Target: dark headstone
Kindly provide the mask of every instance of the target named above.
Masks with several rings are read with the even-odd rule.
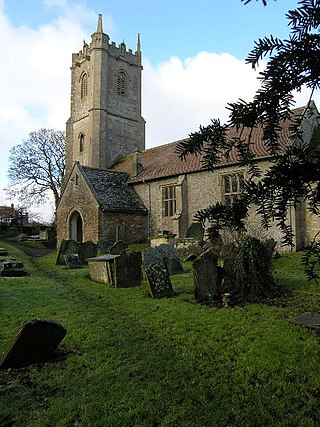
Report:
[[[114,261],[115,265],[115,286],[118,288],[130,287],[140,285],[142,281],[142,255],[141,251],[124,250],[118,257],[116,257]]]
[[[25,276],[28,274],[23,265],[23,264],[14,260],[5,260],[0,263],[0,275],[3,277],[18,277]]]
[[[82,268],[83,266],[78,254],[68,254],[64,256],[65,259],[65,263],[69,269],[75,269]]]
[[[78,243],[73,240],[62,240],[59,250],[56,262],[56,265],[65,265],[65,260],[64,256],[68,254],[71,254],[78,253]]]
[[[8,253],[6,249],[2,248],[0,248],[0,256],[8,256]]]
[[[201,223],[192,223],[188,229],[186,231],[186,238],[191,238],[202,241],[204,237],[204,229]]]
[[[110,254],[115,255],[119,255],[122,251],[127,249],[128,246],[127,245],[125,242],[126,241],[119,240],[112,245],[110,249]]]
[[[162,244],[152,248],[148,248],[143,251],[143,262],[145,268],[152,263],[156,263],[166,267],[170,275],[179,274],[183,273],[183,268],[180,260],[174,247],[170,245]]]
[[[208,255],[193,262],[194,280],[194,290],[195,300],[199,301],[208,299],[208,295],[217,294],[218,292],[218,288],[217,281],[218,283],[217,272],[217,259],[214,255],[210,256]]]
[[[0,369],[25,367],[32,364],[48,360],[53,354],[66,334],[66,329],[61,325],[55,322],[47,320],[35,320],[26,322],[16,335],[8,347],[7,350],[0,355]]]
[[[151,294],[153,298],[172,297],[174,294],[172,286],[169,275],[167,269],[163,265],[155,263],[150,263],[145,269],[149,284]]]
[[[78,244],[78,250],[77,252],[79,256],[80,261],[84,264],[87,264],[87,259],[90,258],[96,257],[98,252],[98,245],[94,243],[91,241],[87,241],[82,243]]]
[[[126,241],[126,225],[124,224],[120,224],[116,229],[116,240],[119,241]]]

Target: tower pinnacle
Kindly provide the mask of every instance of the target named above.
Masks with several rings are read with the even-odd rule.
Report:
[[[98,18],[97,33],[103,33],[102,24],[102,15],[100,14],[99,13]]]

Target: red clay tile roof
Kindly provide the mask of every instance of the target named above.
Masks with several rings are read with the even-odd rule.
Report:
[[[16,216],[16,212],[13,206],[0,206],[0,214],[2,217],[9,218],[15,218]]]
[[[143,169],[139,175],[134,178],[134,165],[135,153],[127,156],[119,160],[112,168],[113,171],[123,172],[127,172],[129,175],[128,183],[140,182],[193,172],[201,170],[203,166],[201,162],[202,156],[198,155],[188,155],[185,161],[181,161],[177,153],[175,152],[177,144],[182,141],[177,141],[171,143],[145,150],[141,154],[141,162]],[[263,133],[262,126],[254,128],[252,138],[253,146],[253,152],[257,158],[269,157],[270,156],[262,139]],[[290,128],[292,121],[288,119],[283,122],[282,129],[279,136],[279,147],[283,149],[287,146],[290,140]],[[239,161],[235,151],[232,151],[229,159],[223,161],[223,165],[235,163]],[[294,109],[292,114],[296,117],[302,114],[305,107]],[[228,138],[234,137],[237,133],[235,128],[228,129]],[[244,137],[248,137],[249,133],[249,129],[245,129]]]

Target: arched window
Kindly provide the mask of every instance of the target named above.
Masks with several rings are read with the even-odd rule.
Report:
[[[84,73],[81,78],[81,98],[85,97],[87,94],[87,75],[88,74]]]
[[[120,71],[117,77],[117,95],[125,97],[127,96],[127,77],[125,73],[126,72]]]
[[[83,133],[80,133],[79,138],[79,151],[82,152],[83,152],[84,148],[85,137]]]

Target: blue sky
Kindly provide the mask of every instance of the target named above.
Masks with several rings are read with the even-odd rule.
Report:
[[[81,50],[83,38],[90,43],[90,36],[96,29],[98,12],[103,15],[103,29],[117,45],[124,39],[128,48],[136,50],[137,32],[141,34],[143,61],[143,115],[146,120],[146,142],[147,148],[179,139],[198,129],[200,124],[207,125],[212,117],[219,117],[227,121],[226,104],[239,98],[250,100],[258,86],[257,75],[244,60],[257,38],[272,34],[281,38],[287,37],[288,29],[285,14],[289,8],[295,8],[298,2],[293,0],[268,1],[268,7],[263,7],[261,0],[252,2],[246,6],[239,0],[33,0],[0,0],[0,33],[2,62],[5,66],[0,67],[0,78],[3,83],[0,104],[0,138],[2,154],[0,161],[0,205],[9,204],[2,189],[8,186],[6,173],[10,148],[28,137],[29,133],[44,127],[48,128],[63,129],[68,118],[70,105],[70,76],[71,54]],[[304,94],[297,96],[297,104],[302,105],[307,98]]]

